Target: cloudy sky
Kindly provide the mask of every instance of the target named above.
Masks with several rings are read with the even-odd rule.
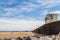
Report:
[[[0,0],[0,31],[28,31],[26,30],[30,31],[35,29],[44,24],[44,19],[47,14],[52,13],[50,14],[55,13],[60,14],[60,4],[60,0]],[[59,14],[58,19],[60,19],[59,16],[60,18],[60,16]]]

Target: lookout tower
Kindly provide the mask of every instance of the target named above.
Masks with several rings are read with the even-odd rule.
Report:
[[[45,17],[45,22],[46,24],[52,22],[57,21],[58,17],[57,16],[59,15],[55,14],[47,14],[46,19]]]

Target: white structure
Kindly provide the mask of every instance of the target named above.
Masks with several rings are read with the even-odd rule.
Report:
[[[47,15],[45,19],[45,23],[49,23],[52,22],[57,21],[58,17],[58,15],[56,14],[47,14]]]

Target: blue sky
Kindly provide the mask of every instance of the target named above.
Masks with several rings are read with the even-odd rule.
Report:
[[[33,30],[37,28],[39,26],[43,24],[44,24],[44,19],[46,15],[50,13],[51,15],[53,13],[60,14],[60,4],[60,0],[0,0],[0,27],[1,29],[0,30],[4,30],[2,31],[6,30],[7,32],[7,30],[12,31],[19,31],[23,30],[21,31],[28,30]],[[59,14],[58,19],[60,19],[59,16],[60,18],[60,16]],[[8,24],[8,25],[7,26],[7,24]],[[4,26],[3,27],[3,25],[4,25]],[[24,25],[24,26],[23,27],[23,25]],[[30,26],[29,27],[29,25],[30,25]]]

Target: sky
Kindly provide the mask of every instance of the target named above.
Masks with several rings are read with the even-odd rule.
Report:
[[[0,31],[31,31],[41,26],[45,23],[44,20],[47,14],[51,14],[54,13],[58,14],[58,20],[60,20],[59,16],[60,17],[59,13],[60,15],[60,0],[0,0]]]

